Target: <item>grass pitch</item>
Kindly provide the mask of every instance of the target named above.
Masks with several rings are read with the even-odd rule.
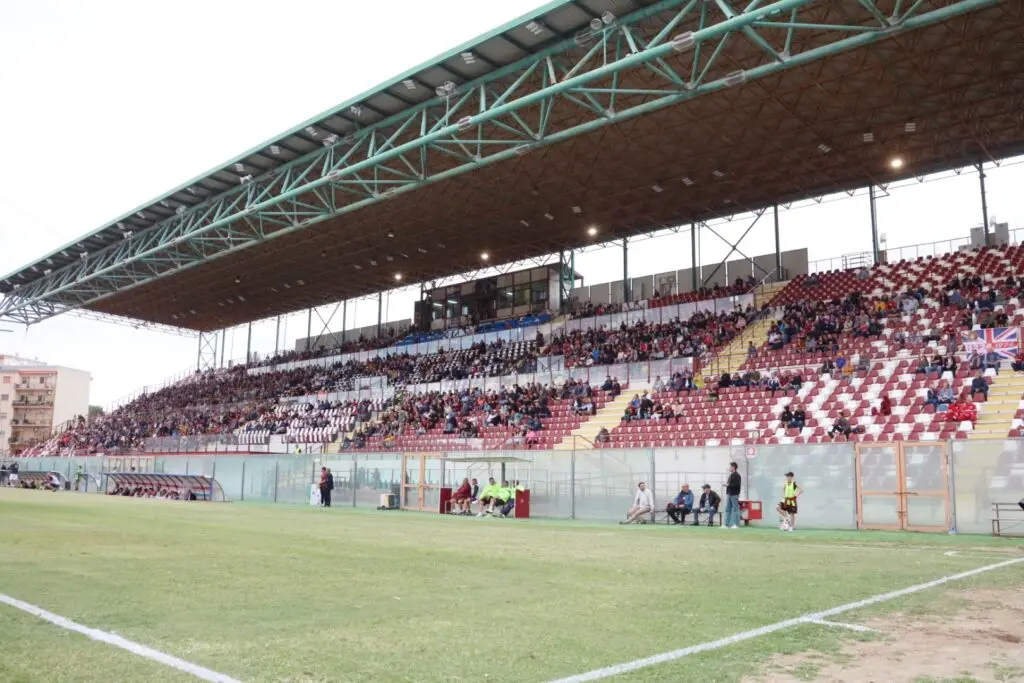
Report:
[[[675,527],[631,527],[561,522],[449,518],[412,513],[237,504],[182,503],[0,489],[0,592],[89,626],[111,632],[245,681],[547,681],[708,641],[1024,554],[1024,542],[1004,539],[869,533]],[[0,604],[0,682],[189,681],[188,676]],[[842,639],[871,636],[809,624],[622,676],[622,681],[738,681],[757,672],[773,654],[834,650]],[[957,586],[1024,588],[1024,563],[964,581]],[[943,588],[870,608],[872,614],[908,607],[942,613]]]

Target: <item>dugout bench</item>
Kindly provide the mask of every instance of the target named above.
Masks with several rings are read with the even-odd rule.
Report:
[[[739,500],[740,512],[740,518],[744,526],[749,526],[751,521],[759,521],[763,519],[763,507],[761,501]],[[670,524],[672,523],[666,509],[652,511],[651,523],[657,524],[661,523]],[[721,526],[723,515],[723,510],[720,509],[711,521],[711,526]],[[691,511],[687,516],[695,514]],[[691,524],[691,522],[686,522],[686,524]]]
[[[992,536],[1024,536],[1024,500],[1018,503],[992,502]]]

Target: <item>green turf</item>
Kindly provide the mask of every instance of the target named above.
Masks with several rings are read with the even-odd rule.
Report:
[[[787,535],[772,529],[637,527],[559,522],[448,518],[412,513],[233,504],[178,503],[0,489],[0,592],[98,629],[106,630],[246,681],[545,681],[691,645],[1024,554],[1021,541],[960,536],[807,531]],[[0,681],[187,680],[170,670],[0,605]],[[835,651],[840,639],[860,636],[815,626],[804,626],[631,674],[627,681],[740,680],[775,652]],[[1024,564],[971,580],[1024,585]],[[941,598],[941,590],[912,598],[923,604]]]

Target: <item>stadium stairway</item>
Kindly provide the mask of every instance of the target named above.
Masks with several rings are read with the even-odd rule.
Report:
[[[978,404],[978,418],[974,428],[969,437],[970,440],[991,439],[1005,439],[1013,427],[1014,420],[1024,394],[1024,377],[1011,372],[1007,369],[991,384],[987,401]]]
[[[752,341],[759,349],[766,339],[770,327],[775,321],[773,315],[759,320],[747,326],[740,335],[735,338],[715,355],[702,370],[705,375],[712,374],[716,376],[720,376],[725,373],[733,374],[738,372],[747,359],[747,351],[748,343]]]
[[[765,305],[771,302],[779,292],[781,292],[789,283],[789,281],[778,282],[765,284],[758,287],[754,293],[754,304],[757,309],[761,309]]]
[[[643,391],[644,387],[639,386],[635,388],[631,386],[617,397],[604,405],[597,413],[554,446],[554,450],[563,451],[571,451],[577,448],[584,449],[590,449],[602,427],[610,432],[619,425],[626,408],[634,395]]]

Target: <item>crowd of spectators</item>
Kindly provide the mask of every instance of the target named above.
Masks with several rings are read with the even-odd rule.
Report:
[[[700,357],[712,349],[726,344],[739,334],[756,313],[752,305],[744,309],[738,308],[730,312],[715,313],[700,311],[686,321],[679,320],[663,323],[641,321],[631,324],[623,323],[617,328],[607,328],[576,330],[554,336],[542,355],[564,355],[566,367],[591,366],[675,358]]]

